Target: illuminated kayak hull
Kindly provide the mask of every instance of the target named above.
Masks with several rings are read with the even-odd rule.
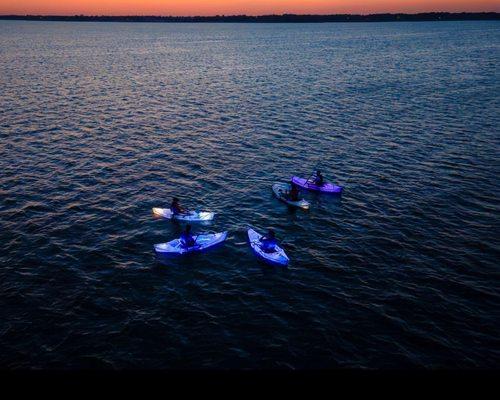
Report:
[[[262,235],[252,229],[248,229],[248,236],[250,245],[253,251],[258,258],[268,264],[272,265],[283,266],[287,266],[289,263],[289,259],[282,248],[276,245],[276,251],[272,253],[267,253],[262,250],[260,246],[260,240],[262,237]]]
[[[153,208],[153,214],[168,219],[174,219],[182,221],[197,222],[206,221],[210,221],[214,219],[215,213],[211,212],[199,211],[191,211],[187,213],[174,215],[172,211],[168,208]]]
[[[194,237],[196,241],[194,246],[187,248],[181,245],[180,239],[175,239],[169,242],[154,245],[155,250],[158,254],[167,255],[182,255],[196,252],[200,252],[206,250],[219,244],[225,241],[227,237],[228,232],[219,232],[221,233],[209,234],[201,234]]]
[[[273,192],[278,199],[283,202],[293,207],[304,209],[309,209],[310,203],[303,199],[296,201],[292,201],[287,198],[286,193],[290,191],[292,185],[285,183],[276,183],[272,187]]]
[[[300,187],[307,190],[323,193],[332,194],[341,194],[343,190],[343,186],[337,186],[331,183],[326,183],[322,186],[315,185],[314,183],[308,181],[307,179],[294,176],[291,181],[296,184]]]

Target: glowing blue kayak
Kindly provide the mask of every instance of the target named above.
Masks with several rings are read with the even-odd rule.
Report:
[[[283,249],[278,246],[275,247],[275,251],[271,253],[267,253],[263,251],[260,244],[260,240],[262,237],[262,235],[252,229],[248,229],[248,234],[250,245],[252,249],[258,258],[267,263],[272,265],[287,266],[289,262],[289,259],[285,253]]]
[[[154,245],[155,251],[160,254],[167,255],[181,255],[194,252],[200,252],[219,244],[225,241],[227,236],[228,232],[219,232],[221,233],[207,234],[201,234],[194,236],[195,242],[194,246],[188,247],[187,248],[181,244],[180,239],[175,239],[171,241],[166,243],[158,244]]]
[[[172,211],[168,207],[167,209],[161,208],[153,208],[153,212],[155,215],[163,217],[167,219],[174,219],[184,221],[194,222],[205,221],[210,221],[214,219],[215,213],[211,212],[199,211],[190,211],[186,213],[174,215]]]

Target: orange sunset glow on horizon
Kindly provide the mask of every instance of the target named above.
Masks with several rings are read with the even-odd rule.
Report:
[[[70,15],[82,14],[87,15],[166,15],[183,16],[230,15],[256,15],[289,13],[298,14],[335,14],[344,13],[359,14],[382,13],[412,13],[437,11],[460,12],[500,11],[500,0],[63,0],[1,0],[0,5],[0,14]]]

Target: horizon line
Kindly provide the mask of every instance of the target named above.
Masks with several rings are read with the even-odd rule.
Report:
[[[86,15],[82,14],[72,15],[0,15],[0,20],[15,21],[44,22],[59,22],[134,23],[252,23],[260,24],[265,23],[355,23],[408,22],[472,21],[500,21],[500,13],[495,11],[473,12],[438,12],[434,11],[423,13],[388,13],[366,14],[292,14],[244,15],[185,16],[123,15]]]
[[[486,10],[484,11],[426,11],[410,13],[404,12],[388,12],[366,13],[346,13],[308,14],[287,13],[257,14],[235,14],[191,15],[157,14],[38,14],[0,14],[0,17],[132,17],[179,18],[204,18],[227,17],[245,17],[254,18],[274,16],[297,16],[318,17],[341,16],[382,16],[391,15],[395,16],[399,15],[410,16],[440,14],[447,14],[458,15],[467,14],[471,15],[476,14],[500,14],[500,11]]]

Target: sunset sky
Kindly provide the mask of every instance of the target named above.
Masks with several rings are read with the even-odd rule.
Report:
[[[500,11],[500,0],[63,0],[0,0],[0,14],[46,14],[69,15],[79,14],[94,15],[206,15],[224,14],[226,15],[241,14],[251,15],[293,13],[308,14],[358,13],[403,12],[409,13],[433,11],[449,11],[453,12],[470,11]]]

